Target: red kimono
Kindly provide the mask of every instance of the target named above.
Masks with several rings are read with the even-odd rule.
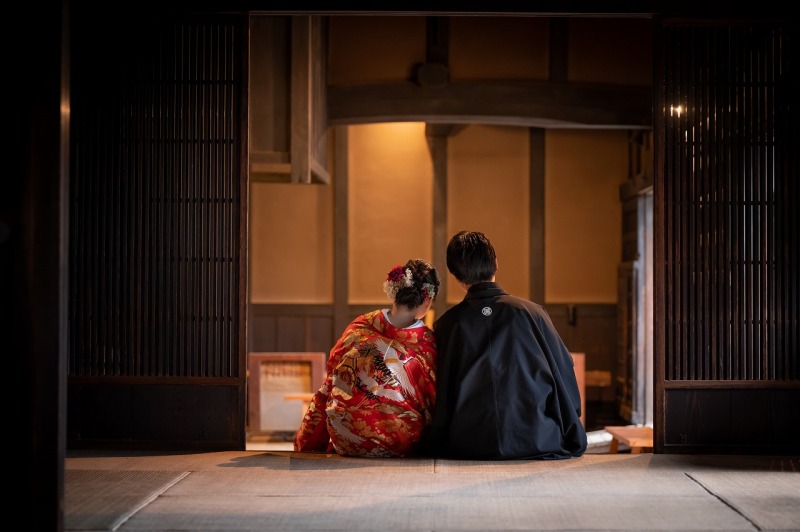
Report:
[[[381,309],[360,316],[350,323],[329,354],[326,380],[313,397],[294,440],[294,450],[299,451],[334,451],[341,455],[375,457],[401,457],[416,453],[423,433],[430,424],[436,393],[435,373],[436,363],[436,348],[432,330],[419,321],[407,328],[397,329],[387,319]]]

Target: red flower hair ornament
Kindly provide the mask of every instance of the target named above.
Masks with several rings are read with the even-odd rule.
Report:
[[[413,275],[410,268],[403,269],[402,265],[397,265],[388,272],[386,281],[383,284],[383,289],[389,299],[394,301],[398,290],[402,287],[411,287],[413,284]]]

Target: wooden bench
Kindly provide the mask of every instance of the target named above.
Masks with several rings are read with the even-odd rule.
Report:
[[[604,430],[613,436],[612,437],[609,452],[613,454],[618,452],[620,443],[624,443],[630,447],[632,454],[638,454],[644,452],[652,452],[653,442],[653,431],[652,427],[646,426],[605,426]]]
[[[307,403],[313,399],[314,393],[291,393],[293,394],[288,394],[284,396],[284,400],[300,400]]]

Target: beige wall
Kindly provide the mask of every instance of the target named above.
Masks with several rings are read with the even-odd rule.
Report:
[[[425,125],[421,123],[393,123],[349,127],[349,276],[349,299],[351,304],[368,304],[385,305],[389,302],[382,290],[382,284],[391,268],[413,257],[432,261],[432,195],[433,189],[432,166],[425,136]]]
[[[448,145],[448,238],[460,230],[474,230],[484,232],[492,242],[498,256],[499,268],[496,280],[509,292],[527,297],[529,293],[529,242],[530,238],[529,205],[529,137],[527,128],[473,125],[464,129],[450,139]],[[447,301],[453,303],[460,301],[464,294],[460,287],[449,277]]]
[[[333,303],[333,237],[332,228],[333,198],[331,186],[266,183],[252,183],[250,202],[249,268],[250,302],[255,303]]]
[[[545,206],[545,301],[550,302],[614,303],[617,299],[616,288],[617,266],[621,259],[621,204],[619,198],[619,187],[627,178],[627,131],[568,130],[549,130],[546,135]]]
[[[627,177],[627,131],[547,130],[545,148],[545,300],[539,303],[616,303],[616,273],[621,255],[621,208],[618,189]],[[349,304],[387,304],[381,286],[388,269],[410,258],[432,259],[432,166],[425,138],[425,126],[421,122],[349,126]],[[474,125],[461,130],[449,140],[448,211],[447,236],[463,229],[483,231],[493,241],[499,258],[498,282],[509,292],[528,298],[530,292],[529,141],[527,128]],[[252,303],[331,303],[333,275],[333,207],[332,186],[255,183],[251,187],[250,268],[251,299]],[[442,264],[437,266],[441,276],[449,276],[447,302],[459,302],[464,295]]]

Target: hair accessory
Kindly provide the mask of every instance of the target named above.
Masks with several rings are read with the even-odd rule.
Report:
[[[427,299],[433,299],[436,294],[436,286],[431,283],[423,283],[422,288],[425,295],[424,298]]]
[[[398,290],[402,287],[411,287],[413,284],[413,275],[411,269],[407,268],[403,272],[403,267],[399,265],[390,270],[387,275],[387,279],[383,284],[383,289],[390,300],[394,301]]]

